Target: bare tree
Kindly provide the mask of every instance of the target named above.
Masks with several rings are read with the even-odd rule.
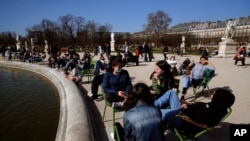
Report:
[[[154,13],[150,13],[147,18],[148,23],[146,24],[144,28],[145,32],[151,36],[151,35],[155,35],[156,37],[156,45],[157,45],[163,33],[167,31],[169,25],[172,21],[172,20],[168,15],[168,14],[160,10]]]
[[[41,24],[37,24],[35,25],[30,28],[26,28],[27,33],[28,31],[28,36],[27,34],[26,39],[30,45],[30,40],[32,37],[35,45],[40,45],[44,44],[44,39],[43,32],[44,34],[43,28]]]
[[[104,24],[106,25],[100,25],[97,29],[97,34],[96,32],[97,39],[97,43],[99,44],[103,44],[107,43],[111,40],[110,35],[112,28],[113,27],[109,24]]]
[[[0,35],[0,46],[1,44],[0,48],[1,46],[6,47],[8,45],[15,45],[16,42],[15,37],[16,39],[16,34],[12,32],[1,32]]]
[[[92,47],[95,42],[95,35],[98,28],[98,23],[97,23],[94,21],[88,21],[86,25],[85,26],[85,30],[88,36],[87,40],[85,41],[88,41],[88,45],[89,43]]]
[[[56,23],[47,19],[43,19],[41,22],[41,25],[43,29],[44,39],[45,40],[47,40],[49,44],[55,44],[53,43],[58,42],[59,34],[61,30],[60,29],[59,25]]]
[[[60,17],[59,19],[61,22],[61,24],[64,35],[69,37],[72,45],[74,46],[75,44],[77,33],[85,26],[83,25],[84,19],[81,17],[75,17],[72,15],[68,14],[68,15]]]

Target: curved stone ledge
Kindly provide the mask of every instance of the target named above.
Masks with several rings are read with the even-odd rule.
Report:
[[[90,141],[94,140],[93,130],[90,119],[87,106],[86,101],[82,95],[80,91],[75,84],[75,83],[65,78],[64,74],[53,70],[51,68],[40,65],[20,62],[8,61],[0,61],[0,67],[9,67],[28,70],[42,75],[50,80],[57,88],[58,92],[60,96],[60,114],[58,128],[56,137],[55,141],[79,141],[81,140],[86,141]]]

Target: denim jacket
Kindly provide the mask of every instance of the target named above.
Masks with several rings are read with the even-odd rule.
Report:
[[[124,137],[126,141],[162,141],[164,140],[163,127],[162,119],[160,110],[158,110],[155,106],[146,104],[142,102],[138,102],[136,106],[125,112],[123,120],[124,126]]]

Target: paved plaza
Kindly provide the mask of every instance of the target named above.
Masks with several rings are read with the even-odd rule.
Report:
[[[213,130],[204,134],[197,140],[204,141],[229,141],[229,124],[250,124],[250,114],[248,109],[250,106],[250,101],[249,94],[250,88],[248,83],[250,79],[249,70],[250,72],[250,58],[246,58],[246,66],[244,69],[241,65],[241,62],[238,62],[238,65],[234,65],[234,61],[232,57],[222,58],[218,58],[214,57],[209,59],[216,67],[215,76],[209,83],[210,90],[213,91],[220,87],[224,88],[229,89],[235,94],[236,99],[235,103],[232,107],[232,113],[226,120]],[[112,141],[110,134],[113,130],[112,119],[112,111],[110,107],[107,107],[106,114],[103,123],[102,117],[105,104],[103,99],[101,95],[101,89],[99,86],[99,98],[93,101],[87,100],[87,104],[89,107],[89,115],[85,115],[91,117],[94,130],[95,141]],[[151,81],[149,78],[150,74],[153,72],[156,62],[163,59],[163,54],[154,54],[155,59],[152,60],[152,62],[145,62],[140,57],[140,62],[139,67],[131,63],[127,67],[123,67],[129,72],[133,85],[138,82],[143,82],[147,84],[147,85],[151,85]],[[88,94],[86,93],[90,90],[92,84],[87,82],[87,77],[83,77],[83,79],[81,87],[83,96]],[[199,61],[199,56],[185,55],[181,57],[177,55],[176,60],[178,63],[177,67],[182,63],[185,58],[188,57],[195,62]],[[174,135],[175,134],[171,132],[166,135],[166,140],[173,141],[178,141],[178,137]],[[205,90],[205,93],[198,95],[198,101],[210,101]],[[116,121],[122,123],[123,116],[124,112],[119,112],[121,113],[116,113]],[[190,88],[187,93],[187,101],[191,101],[193,97],[192,89]],[[180,83],[179,90],[182,90],[182,80],[183,76],[177,76],[176,78],[181,79]],[[98,59],[100,57],[95,55],[94,59]],[[169,54],[168,57],[169,57],[173,54]],[[46,65],[46,62],[41,63]],[[79,55],[82,56],[82,54]]]
[[[224,88],[229,89],[235,94],[236,98],[235,104],[232,107],[232,113],[224,122],[219,124],[219,126],[212,131],[206,133],[197,140],[204,141],[229,141],[229,124],[250,124],[250,113],[247,111],[250,106],[250,101],[249,94],[250,88],[248,83],[250,79],[249,70],[250,72],[250,58],[246,58],[246,66],[244,69],[241,65],[241,62],[238,62],[238,66],[235,66],[232,57],[224,58],[217,58],[209,58],[209,60],[213,62],[216,67],[215,76],[209,83],[210,90],[213,91],[220,87]],[[101,90],[99,87],[99,99],[96,100],[90,103],[90,109],[92,118],[95,125],[95,137],[100,141],[105,141],[112,140],[110,137],[110,133],[113,132],[112,123],[112,112],[111,108],[107,108],[105,117],[102,123],[102,116],[104,108],[104,102],[101,96]],[[151,82],[149,78],[150,75],[154,69],[155,63],[159,60],[163,59],[163,54],[155,54],[152,62],[144,62],[143,59],[140,59],[140,64],[137,66],[131,63],[128,67],[124,67],[129,73],[133,84],[139,82],[143,82],[151,86]],[[182,63],[185,58],[188,57],[196,62],[200,61],[199,60],[199,56],[194,56],[186,55],[181,57],[179,56],[176,57],[178,64]],[[86,91],[90,91],[91,84],[86,82],[88,77],[84,77],[82,85]],[[176,141],[179,139],[172,133],[166,134],[166,140]],[[198,96],[198,101],[209,101],[209,99],[205,93]],[[193,97],[192,89],[190,88],[187,93],[187,101],[191,101]],[[122,123],[123,112],[119,113],[116,113],[116,121]],[[176,78],[180,79],[180,85],[179,89],[182,90],[182,76],[177,76]],[[173,54],[169,54],[168,57],[169,57]],[[94,58],[98,60],[98,57]]]

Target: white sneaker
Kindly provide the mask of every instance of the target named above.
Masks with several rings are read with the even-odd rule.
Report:
[[[90,90],[87,94],[89,97],[93,96],[93,94]]]
[[[122,102],[113,102],[112,105],[112,107],[116,108],[120,108],[124,105],[123,104]]]
[[[115,141],[114,134],[112,131],[110,134],[110,136],[113,140],[114,141]]]

